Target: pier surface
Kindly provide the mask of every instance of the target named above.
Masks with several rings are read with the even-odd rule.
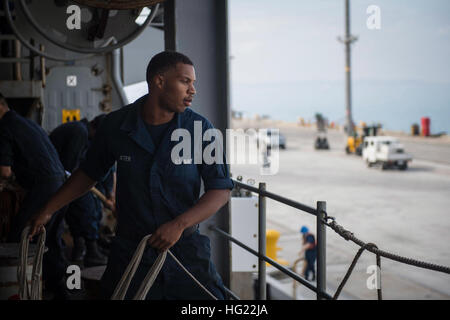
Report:
[[[385,170],[367,167],[361,157],[345,154],[346,136],[342,131],[328,130],[327,135],[331,150],[314,150],[315,129],[277,122],[233,121],[233,127],[245,129],[267,127],[280,128],[287,141],[287,150],[280,150],[279,171],[274,175],[260,175],[260,166],[248,164],[232,164],[231,169],[234,179],[239,175],[243,176],[245,182],[249,179],[267,183],[267,190],[315,208],[317,201],[326,201],[328,215],[335,217],[337,222],[364,242],[375,243],[379,249],[403,256],[436,264],[450,266],[450,163],[450,141],[449,137],[432,138],[410,137],[405,134],[387,133],[398,137],[405,146],[405,151],[414,155],[407,171],[393,169]],[[381,280],[384,299],[450,299],[450,275],[403,264],[382,258]],[[293,263],[297,259],[301,244],[300,227],[305,224],[315,233],[315,216],[267,199],[267,228],[276,230],[280,232],[278,257]],[[327,227],[327,292],[333,295],[344,276],[359,248],[356,244],[347,241]],[[367,273],[369,266],[377,264],[375,255],[366,251],[361,256],[341,295],[341,299],[377,299],[377,291],[368,289],[367,280],[373,274]],[[315,294],[298,284],[297,299],[315,299]],[[278,282],[287,293],[292,293],[292,279],[282,277]],[[276,271],[268,268],[269,274]]]

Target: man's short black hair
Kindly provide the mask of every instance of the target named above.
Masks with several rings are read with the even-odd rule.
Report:
[[[148,85],[150,85],[151,81],[155,75],[160,74],[174,67],[179,63],[187,64],[193,66],[193,62],[186,56],[178,52],[172,51],[164,51],[155,55],[150,61],[147,67],[146,78]]]

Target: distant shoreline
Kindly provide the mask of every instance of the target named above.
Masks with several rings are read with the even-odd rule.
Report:
[[[266,128],[279,128],[281,132],[284,129],[292,129],[294,128],[308,130],[316,130],[316,125],[313,123],[301,125],[297,122],[288,121],[271,119],[262,119],[248,118],[242,117],[244,118],[231,118],[231,129],[247,129],[251,128],[255,129]],[[424,137],[422,136],[413,136],[410,134],[402,131],[386,130],[381,129],[381,135],[397,137],[403,140],[421,142],[425,142],[435,144],[446,144],[450,145],[450,136],[448,135]],[[342,132],[344,134],[342,125],[335,128],[328,128],[328,130],[333,130]]]

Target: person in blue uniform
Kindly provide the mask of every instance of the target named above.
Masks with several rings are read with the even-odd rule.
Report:
[[[84,267],[103,265],[107,264],[107,259],[99,250],[97,242],[99,237],[99,227],[102,216],[102,206],[99,200],[90,191],[81,197],[70,203],[65,215],[66,222],[69,228],[74,243],[71,260],[77,263],[84,261]],[[95,136],[97,130],[106,115],[102,114],[89,121],[86,119],[62,124],[53,130],[49,136],[58,153],[65,170],[71,173],[77,168],[84,157],[90,143]],[[103,187],[104,183],[102,180],[96,187],[102,192],[111,195],[111,189]],[[109,198],[110,208],[113,202]]]
[[[2,179],[11,179],[14,175],[17,183],[26,190],[26,195],[20,206],[19,212],[13,217],[8,235],[7,242],[20,242],[23,229],[30,220],[33,214],[47,202],[52,194],[57,191],[64,181],[64,169],[59,159],[57,152],[50,141],[46,132],[34,122],[19,115],[13,110],[9,109],[6,99],[0,93],[0,175]],[[62,231],[61,225],[65,209],[59,208],[48,222],[46,229],[46,239],[45,244],[48,249],[43,258],[43,279],[45,283],[45,288],[49,291],[53,291],[55,297],[66,298],[64,278],[67,262],[63,254]]]
[[[310,233],[308,227],[302,226],[300,230],[302,237],[303,243],[302,248],[299,254],[301,257],[304,252],[304,257],[306,261],[302,273],[305,279],[309,281],[309,275],[311,272],[312,276],[311,281],[315,281],[316,275],[315,268],[315,264],[317,256],[316,241],[314,235]]]
[[[206,118],[189,108],[196,93],[194,82],[196,78],[192,61],[182,53],[164,51],[154,56],[147,66],[147,80],[149,93],[133,103],[107,115],[87,153],[86,159],[66,183],[36,215],[31,225],[30,238],[51,218],[53,212],[82,194],[104,176],[113,163],[117,160],[117,176],[116,207],[118,218],[116,236],[112,244],[107,267],[102,278],[102,290],[104,298],[110,298],[117,284],[125,270],[139,242],[144,236],[151,234],[145,254],[128,291],[126,299],[133,296],[159,252],[169,249],[194,276],[219,299],[224,299],[225,295],[222,281],[211,260],[210,239],[198,231],[198,224],[210,217],[228,202],[233,185],[223,151],[215,155],[223,161],[191,161],[187,157],[180,163],[172,154],[181,141],[172,139],[175,132],[187,133],[193,150],[196,144],[202,151],[209,147],[209,141],[194,141],[194,137],[202,139],[203,133],[214,127]],[[146,299],[211,299],[169,256]],[[200,197],[201,181],[204,185],[204,194]],[[187,155],[189,150],[183,150],[183,158]],[[199,136],[193,131],[201,131]]]

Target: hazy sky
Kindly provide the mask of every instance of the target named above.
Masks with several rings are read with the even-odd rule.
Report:
[[[344,0],[285,0],[281,1],[229,0],[231,73],[232,89],[231,95],[233,109],[246,111],[250,114],[259,113],[279,116],[284,119],[301,116],[308,117],[322,110],[332,120],[341,119],[345,116],[344,45],[337,41],[337,36],[344,36]],[[397,119],[402,130],[406,128],[421,115],[428,115],[439,130],[450,130],[450,29],[450,1],[446,0],[359,0],[351,2],[351,32],[360,39],[352,47],[352,60],[353,100],[355,119],[388,122],[392,128],[397,125],[389,118],[388,111],[396,108],[399,117],[409,110],[415,110],[408,119]],[[366,23],[370,15],[366,11],[370,5],[377,5],[381,11],[381,30],[369,30]],[[379,119],[363,119],[377,115]]]

